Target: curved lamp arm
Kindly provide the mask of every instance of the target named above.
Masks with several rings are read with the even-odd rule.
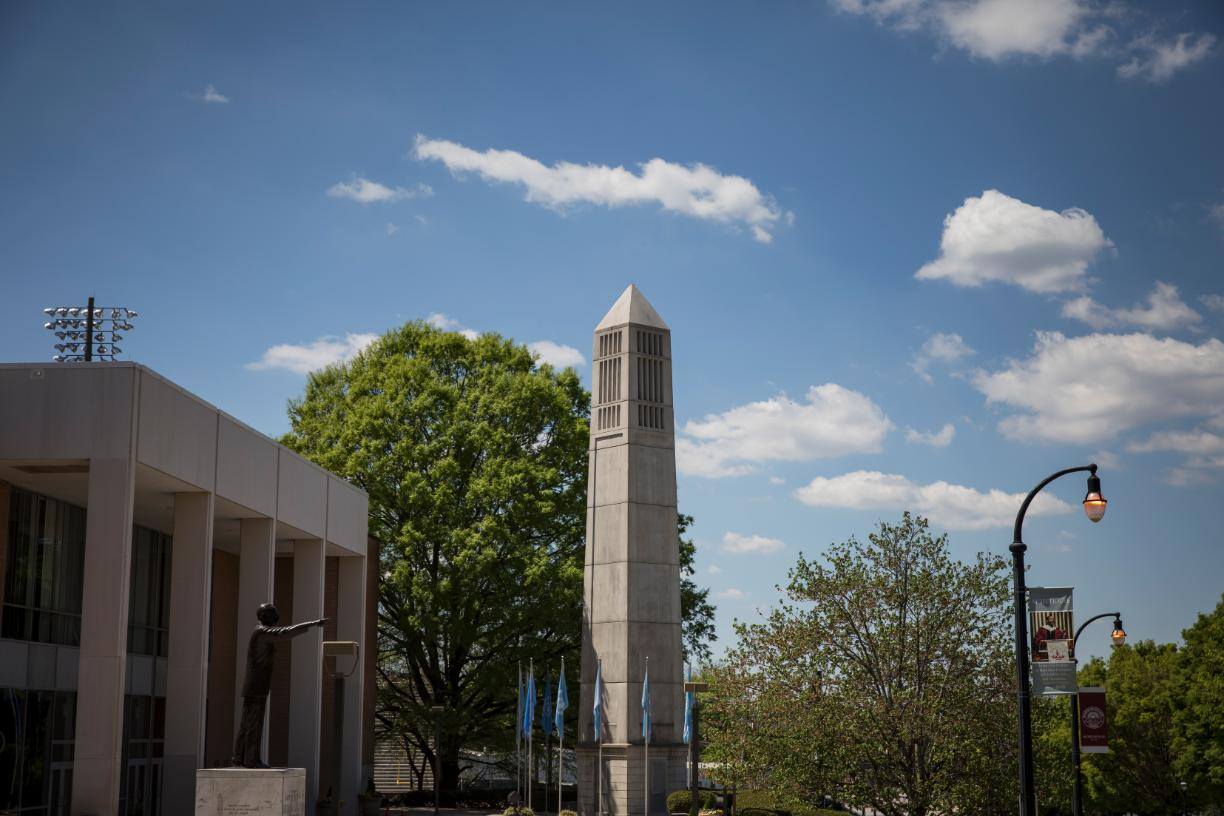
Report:
[[[1109,612],[1102,613],[1090,618],[1082,623],[1077,629],[1071,643],[1071,648],[1074,649],[1080,635],[1086,626],[1097,620],[1109,617],[1120,618],[1120,612]]]
[[[1022,544],[1022,527],[1025,515],[1029,506],[1038,493],[1047,485],[1060,477],[1073,473],[1086,471],[1095,476],[1098,466],[1094,463],[1084,466],[1080,466],[1061,470],[1049,476],[1043,480],[1030,491],[1023,502],[1017,515],[1015,523],[1013,543]]]

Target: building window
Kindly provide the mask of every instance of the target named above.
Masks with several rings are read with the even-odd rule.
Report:
[[[123,770],[120,793],[119,816],[156,816],[160,815],[165,725],[165,698],[143,695],[125,695]]]
[[[79,507],[15,488],[11,492],[3,615],[0,636],[13,639],[71,646],[79,646],[86,512]]]
[[[70,808],[76,701],[76,692],[29,691],[0,687],[0,813],[36,816],[68,816]]]
[[[171,546],[172,536],[135,525],[133,532],[130,583],[128,652],[163,657],[167,656]]]

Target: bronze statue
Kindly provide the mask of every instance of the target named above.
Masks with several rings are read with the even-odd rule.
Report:
[[[249,768],[267,768],[261,757],[263,723],[270,686],[276,642],[293,638],[317,626],[323,627],[326,618],[278,628],[279,615],[273,603],[264,603],[257,610],[258,625],[251,634],[248,647],[245,679],[242,690],[243,706],[241,722],[235,741],[233,766]]]

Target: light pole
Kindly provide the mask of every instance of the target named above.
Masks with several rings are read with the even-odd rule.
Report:
[[[1017,677],[1020,807],[1020,816],[1036,816],[1029,674],[1027,617],[1024,566],[1024,554],[1027,548],[1022,539],[1022,526],[1027,509],[1035,497],[1046,485],[1063,476],[1077,472],[1090,472],[1083,505],[1088,518],[1095,523],[1103,517],[1107,503],[1101,493],[1096,464],[1061,470],[1045,478],[1028,493],[1021,506],[1015,521],[1013,542],[1009,548],[1013,558],[1015,644]]]
[[[1082,791],[1079,696],[1078,687],[1070,702],[1073,769],[1074,775],[1072,805],[1073,816],[1082,816]],[[1119,612],[1107,612],[1095,616],[1083,622],[1077,629],[1071,642],[1071,649],[1073,656],[1080,635],[1087,625],[1097,620],[1114,616],[1114,627],[1111,636],[1112,645],[1116,647],[1125,643],[1126,635]],[[1074,659],[1078,664],[1078,655]]]
[[[700,812],[699,799],[699,762],[700,758],[699,737],[699,700],[697,693],[708,691],[708,682],[684,682],[683,690],[687,693],[693,693],[692,722],[689,749],[690,777],[690,816],[696,816]]]
[[[1182,796],[1182,816],[1188,816],[1187,795],[1188,784],[1184,780],[1179,782],[1179,786]]]

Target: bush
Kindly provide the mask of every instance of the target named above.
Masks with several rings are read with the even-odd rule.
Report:
[[[518,808],[508,807],[504,812],[503,816],[535,816],[533,809],[525,806],[523,806]]]
[[[740,789],[736,795],[736,809],[738,816],[845,816],[845,812],[835,807],[823,807],[819,805],[797,802],[777,796],[770,791]]]
[[[666,803],[669,813],[691,812],[691,800],[690,791],[686,789],[674,791],[667,796]],[[699,794],[699,803],[702,810],[714,808],[716,803],[715,795],[712,791],[702,790]]]
[[[578,816],[575,810],[561,810],[558,816]]]

